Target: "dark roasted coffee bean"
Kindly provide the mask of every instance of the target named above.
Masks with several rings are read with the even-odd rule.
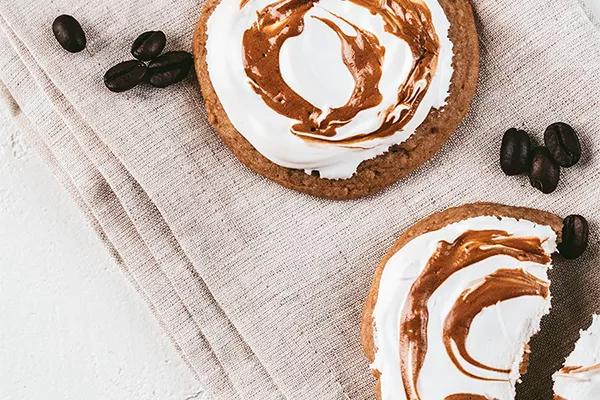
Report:
[[[75,53],[82,51],[86,46],[86,36],[81,26],[77,20],[71,16],[67,15],[61,15],[54,20],[52,27],[54,35],[57,40],[64,49],[70,52]]]
[[[148,65],[149,73],[149,81],[152,86],[163,88],[182,80],[188,75],[193,63],[193,57],[190,53],[183,51],[175,51],[171,52],[168,52],[158,57]]]
[[[133,43],[131,51],[132,55],[136,58],[143,61],[149,61],[159,56],[166,44],[166,35],[161,31],[150,31],[141,34]]]
[[[588,239],[589,229],[588,224],[585,218],[579,215],[570,215],[563,220],[562,240],[558,247],[559,252],[564,258],[572,260],[577,258],[582,255],[586,248],[588,243]]]
[[[501,169],[505,174],[510,176],[527,173],[529,171],[531,160],[531,142],[528,134],[524,131],[512,128],[505,133],[503,137],[501,149],[500,160]]]
[[[560,175],[560,167],[555,162],[547,148],[543,147],[538,147],[532,150],[532,157],[531,168],[529,173],[529,177],[531,185],[546,194],[552,193],[556,188],[558,184]]]
[[[147,71],[147,67],[143,62],[136,60],[122,62],[114,66],[107,71],[104,76],[104,81],[107,88],[114,92],[122,92],[133,88],[143,80]]]
[[[581,149],[579,140],[575,132],[572,127],[564,123],[556,123],[549,126],[546,130],[544,136],[545,145],[549,150],[556,162],[563,167],[570,167],[574,165],[580,160],[581,154]]]

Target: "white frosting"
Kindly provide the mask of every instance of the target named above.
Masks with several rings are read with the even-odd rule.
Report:
[[[341,179],[352,177],[360,163],[386,152],[390,146],[405,141],[425,119],[432,108],[440,108],[445,105],[453,72],[452,64],[453,50],[448,35],[450,23],[437,0],[422,0],[430,9],[434,26],[440,42],[440,51],[437,71],[433,78],[429,89],[414,116],[402,131],[388,137],[366,141],[353,148],[332,144],[312,144],[292,134],[290,129],[297,121],[289,119],[270,108],[252,89],[244,69],[242,46],[243,33],[257,20],[257,12],[274,0],[251,0],[240,11],[240,0],[222,0],[213,12],[208,22],[206,60],[211,81],[219,100],[233,125],[260,153],[273,162],[285,167],[304,170],[308,173],[317,170],[322,178]],[[312,16],[320,16],[333,20],[347,35],[355,32],[352,27],[331,15],[333,13],[376,35],[386,50],[379,89],[384,98],[379,106],[361,112],[347,125],[339,129],[335,139],[339,140],[360,133],[369,133],[380,127],[380,112],[396,103],[398,88],[409,73],[413,59],[409,46],[403,41],[384,31],[382,18],[349,1],[335,0],[320,0],[304,17],[305,28],[301,35],[288,39],[282,47],[280,55],[281,73],[287,84],[307,100],[322,109],[343,105],[349,98],[354,86],[354,81],[342,60],[340,40],[334,32]]]
[[[472,379],[460,372],[451,361],[442,342],[442,329],[445,317],[461,293],[474,282],[499,269],[520,268],[547,282],[547,272],[551,265],[543,265],[530,262],[521,262],[510,256],[500,255],[487,258],[454,274],[433,294],[428,303],[429,318],[428,329],[428,350],[418,383],[418,387],[422,400],[442,400],[448,395],[462,393],[486,395],[491,399],[505,400],[514,398],[515,393],[514,386],[519,377],[519,367],[525,347],[531,336],[539,330],[540,319],[550,310],[550,298],[528,296],[509,300],[483,310],[473,321],[467,341],[467,348],[474,358],[488,365],[505,369],[511,368],[510,382],[491,382]],[[450,243],[467,230],[482,230],[499,229],[518,237],[539,237],[548,255],[556,251],[556,235],[551,227],[539,225],[529,221],[510,218],[476,217],[446,226],[439,230],[418,236],[401,248],[387,263],[382,274],[377,301],[373,314],[375,327],[374,336],[377,353],[371,368],[381,371],[381,391],[383,400],[402,400],[406,398],[401,378],[399,354],[399,330],[401,314],[409,290],[442,240]],[[507,378],[500,374],[475,369],[463,361],[462,365],[469,371],[487,377]]]
[[[584,372],[572,372],[569,374],[558,372],[554,374],[554,393],[560,396],[567,400],[597,400],[600,396],[600,369],[595,369]],[[588,368],[600,364],[600,316],[595,315],[592,324],[588,330],[581,332],[581,336],[573,351],[566,360],[565,366],[574,367],[580,366],[584,368]]]

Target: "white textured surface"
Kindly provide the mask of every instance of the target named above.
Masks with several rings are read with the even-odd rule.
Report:
[[[600,2],[597,0],[584,0],[584,1],[588,6],[595,16],[600,19]]]
[[[83,399],[88,400],[171,400],[198,399],[202,397],[198,383],[140,297],[126,279],[73,201],[42,163],[27,147],[4,106],[0,104],[0,400],[46,399],[51,400]]]

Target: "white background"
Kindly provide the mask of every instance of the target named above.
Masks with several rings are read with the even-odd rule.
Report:
[[[145,305],[116,265],[72,200],[36,156],[28,148],[15,125],[10,120],[9,111],[0,104],[0,400],[187,400],[203,398],[201,388]],[[583,0],[594,13],[600,18],[600,0]]]
[[[583,0],[583,2],[587,4],[590,9],[596,16],[596,18],[600,19],[600,1],[596,0]]]
[[[200,399],[202,395],[200,386],[146,306],[125,277],[67,193],[23,140],[18,129],[10,119],[8,110],[0,102],[0,400],[173,400]]]

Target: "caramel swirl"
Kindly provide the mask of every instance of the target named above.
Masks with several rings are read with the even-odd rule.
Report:
[[[385,31],[409,44],[413,57],[412,66],[405,82],[399,87],[396,101],[380,115],[381,126],[373,132],[359,132],[347,138],[336,138],[338,128],[345,126],[361,111],[377,106],[383,101],[378,87],[381,78],[385,50],[375,35],[362,29],[343,18],[331,14],[333,19],[312,16],[334,31],[339,38],[342,46],[342,60],[353,78],[355,85],[349,100],[343,106],[327,110],[322,110],[310,103],[287,85],[281,74],[279,61],[281,48],[287,39],[300,35],[304,29],[304,18],[319,0],[278,0],[259,11],[257,21],[244,33],[242,42],[243,48],[244,69],[253,89],[272,110],[297,122],[291,126],[291,132],[307,141],[332,143],[349,146],[374,138],[390,136],[399,131],[410,121],[424,97],[436,71],[440,44],[433,25],[431,13],[425,3],[418,0],[349,0],[369,10],[371,14],[382,16]],[[338,23],[346,24],[353,28],[355,35],[349,35],[343,32]],[[244,8],[249,0],[242,0],[239,8]]]
[[[550,262],[550,258],[545,252],[538,237],[516,238],[501,230],[484,230],[482,231],[468,231],[459,236],[452,244],[441,240],[435,252],[428,261],[423,271],[413,284],[408,294],[400,319],[400,365],[402,382],[408,399],[413,400],[420,400],[417,384],[427,351],[427,330],[429,317],[427,303],[436,290],[453,274],[485,259],[499,255],[504,255],[512,257],[520,261],[529,261],[541,264],[546,264]],[[501,300],[503,295],[499,294]]]
[[[566,366],[562,368],[559,372],[559,373],[567,375],[570,374],[577,374],[594,371],[595,372],[600,372],[600,364],[597,364],[589,367],[577,366]]]
[[[468,363],[475,367],[485,370],[506,374],[510,374],[510,369],[505,369],[488,366],[474,359],[467,350],[466,343],[471,324],[477,315],[487,308],[507,300],[525,296],[540,296],[547,299],[549,292],[549,287],[548,283],[521,269],[501,269],[487,276],[478,286],[465,290],[457,300],[445,319],[443,330],[443,343],[450,358],[456,367],[464,374],[474,379],[489,381],[507,381],[507,379],[494,379],[482,377],[466,371],[458,359],[452,347],[452,342],[456,347],[458,354]]]

